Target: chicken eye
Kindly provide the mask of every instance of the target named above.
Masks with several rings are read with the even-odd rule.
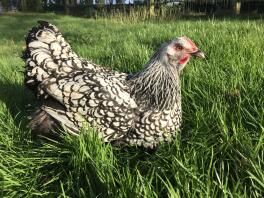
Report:
[[[175,50],[179,51],[183,50],[183,47],[179,45],[176,45],[175,48]]]

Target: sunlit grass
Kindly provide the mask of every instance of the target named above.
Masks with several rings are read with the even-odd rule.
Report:
[[[38,196],[55,197],[250,197],[262,197],[264,190],[264,95],[264,47],[263,33],[264,29],[262,20],[182,20],[157,22],[153,21],[138,22],[101,19],[97,20],[60,16],[51,14],[31,15],[0,16],[0,189],[3,196],[10,197],[34,197]],[[26,128],[28,113],[25,106],[36,99],[23,87],[23,62],[20,58],[24,45],[24,36],[29,28],[35,25],[38,19],[47,20],[57,25],[78,54],[97,63],[120,71],[134,72],[139,70],[161,43],[182,35],[189,36],[208,57],[205,61],[191,60],[182,75],[183,129],[173,143],[161,145],[154,153],[132,148],[122,149],[103,144],[94,134],[96,130],[88,129],[79,138],[68,135],[60,142],[40,142],[32,139],[30,133]]]

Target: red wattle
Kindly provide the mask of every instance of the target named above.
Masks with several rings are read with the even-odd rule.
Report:
[[[181,64],[185,64],[189,59],[190,55],[188,54],[186,54],[182,56],[178,63]]]

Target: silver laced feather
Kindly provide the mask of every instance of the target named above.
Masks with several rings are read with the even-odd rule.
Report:
[[[170,65],[169,63],[164,60],[164,55],[163,51],[167,43],[162,45],[158,51],[156,52],[145,66],[142,71],[137,73],[128,80],[131,87],[131,94],[135,97],[136,101],[140,101],[144,102],[145,108],[161,110],[167,109],[171,109],[175,104],[175,103],[180,102],[181,97],[180,84],[179,71],[177,66]]]

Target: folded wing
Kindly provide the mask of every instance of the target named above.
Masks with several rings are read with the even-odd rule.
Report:
[[[59,119],[61,113],[53,112],[49,114],[65,125],[78,126],[80,129],[86,121],[93,126],[97,126],[100,130],[100,134],[106,142],[109,139],[113,140],[122,137],[133,125],[136,115],[137,106],[135,102],[131,97],[127,86],[117,78],[117,72],[99,72],[95,73],[90,70],[84,69],[82,70],[77,70],[66,76],[62,75],[46,79],[41,85],[41,88],[47,93],[66,107],[65,114],[68,119]],[[76,133],[78,132],[73,130],[72,132]]]

